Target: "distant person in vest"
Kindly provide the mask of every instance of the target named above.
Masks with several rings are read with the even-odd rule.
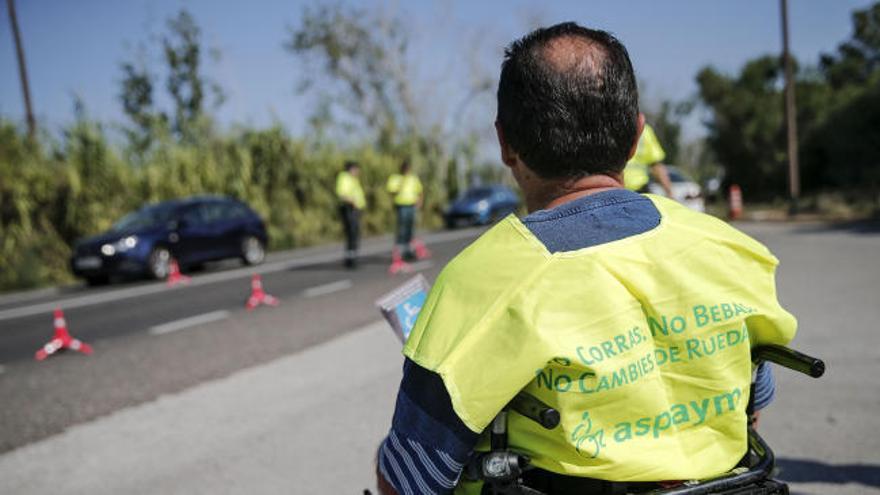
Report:
[[[493,418],[522,390],[560,412],[561,424],[548,430],[514,412],[507,415],[509,450],[527,455],[531,468],[521,475],[526,486],[551,495],[637,493],[660,488],[664,481],[704,479],[722,475],[737,466],[747,449],[753,345],[787,344],[796,333],[796,321],[777,301],[775,283],[777,260],[766,247],[721,220],[691,210],[666,197],[638,194],[623,187],[623,168],[635,152],[644,125],[634,73],[626,48],[610,33],[565,23],[534,31],[507,47],[499,80],[495,126],[502,160],[522,191],[529,214],[522,218],[506,216],[455,257],[439,274],[405,344],[403,373],[390,430],[378,453],[378,484],[383,493],[480,493],[482,487],[464,472],[465,466],[490,444]],[[772,400],[774,383],[763,366],[755,383],[754,408],[761,409]]]
[[[344,265],[351,269],[356,268],[358,253],[360,233],[360,216],[366,205],[365,195],[359,180],[360,168],[357,162],[347,161],[344,166],[344,170],[339,173],[336,180],[336,193],[339,203],[338,208],[345,235],[345,250]]]
[[[646,192],[652,176],[662,187],[667,197],[672,197],[672,188],[667,169],[663,163],[666,155],[651,125],[645,124],[634,155],[629,159],[623,173],[625,187],[630,190],[642,193]]]
[[[392,274],[410,270],[407,261],[429,257],[430,253],[421,240],[414,238],[414,232],[417,210],[422,205],[423,193],[422,181],[413,173],[410,161],[405,159],[401,164],[399,173],[389,176],[386,187],[388,192],[392,195],[396,213],[396,227],[395,244],[392,250],[392,262],[388,272]]]

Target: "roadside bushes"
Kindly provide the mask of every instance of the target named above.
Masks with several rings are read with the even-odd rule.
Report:
[[[238,198],[250,204],[266,221],[270,236],[270,249],[281,249],[329,241],[341,236],[334,191],[335,178],[345,159],[359,160],[363,169],[362,179],[369,207],[362,222],[366,235],[389,231],[393,221],[392,202],[383,189],[388,176],[396,171],[403,156],[410,156],[425,185],[425,213],[420,223],[426,228],[441,225],[440,214],[446,199],[439,173],[431,169],[439,160],[417,144],[400,147],[397,151],[381,152],[366,144],[345,149],[329,143],[292,138],[279,126],[260,130],[240,130],[189,145],[162,139],[143,155],[129,160],[109,143],[106,131],[98,124],[80,118],[65,131],[60,141],[42,140],[42,145],[29,142],[24,134],[9,121],[0,121],[0,291],[72,281],[67,264],[73,242],[80,237],[100,233],[127,212],[147,203],[199,194],[219,194]]]
[[[65,259],[69,256],[69,248],[56,227],[56,220],[63,220],[65,213],[59,201],[62,187],[66,179],[52,163],[31,151],[11,125],[0,123],[0,288],[31,287],[54,281],[63,281],[67,279]]]

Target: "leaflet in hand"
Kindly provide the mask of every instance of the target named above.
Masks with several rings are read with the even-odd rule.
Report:
[[[423,275],[419,274],[378,300],[376,304],[401,341],[405,343],[415,323],[418,315],[427,297],[429,286]]]

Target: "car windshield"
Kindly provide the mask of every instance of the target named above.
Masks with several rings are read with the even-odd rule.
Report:
[[[464,198],[474,200],[487,198],[491,196],[494,190],[490,188],[474,188],[476,189],[471,189],[466,192]]]
[[[151,227],[164,224],[170,221],[175,210],[176,205],[172,203],[162,203],[154,205],[148,206],[127,215],[117,222],[111,228],[111,232],[120,232],[129,231]]]

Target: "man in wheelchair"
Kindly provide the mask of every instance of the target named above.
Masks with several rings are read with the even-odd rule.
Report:
[[[405,347],[406,360],[391,431],[378,452],[378,483],[382,493],[634,493],[665,489],[696,489],[682,480],[709,480],[703,486],[728,488],[728,474],[746,460],[745,473],[766,460],[759,437],[749,435],[749,412],[770,403],[774,385],[768,366],[752,366],[752,346],[788,344],[796,332],[796,320],[778,304],[775,289],[776,259],[763,245],[721,221],[690,210],[666,198],[626,191],[622,183],[622,169],[635,152],[643,125],[634,73],[625,47],[609,33],[566,23],[534,31],[508,47],[500,75],[496,127],[503,161],[522,190],[529,214],[521,219],[509,215],[451,261],[437,279]]]

